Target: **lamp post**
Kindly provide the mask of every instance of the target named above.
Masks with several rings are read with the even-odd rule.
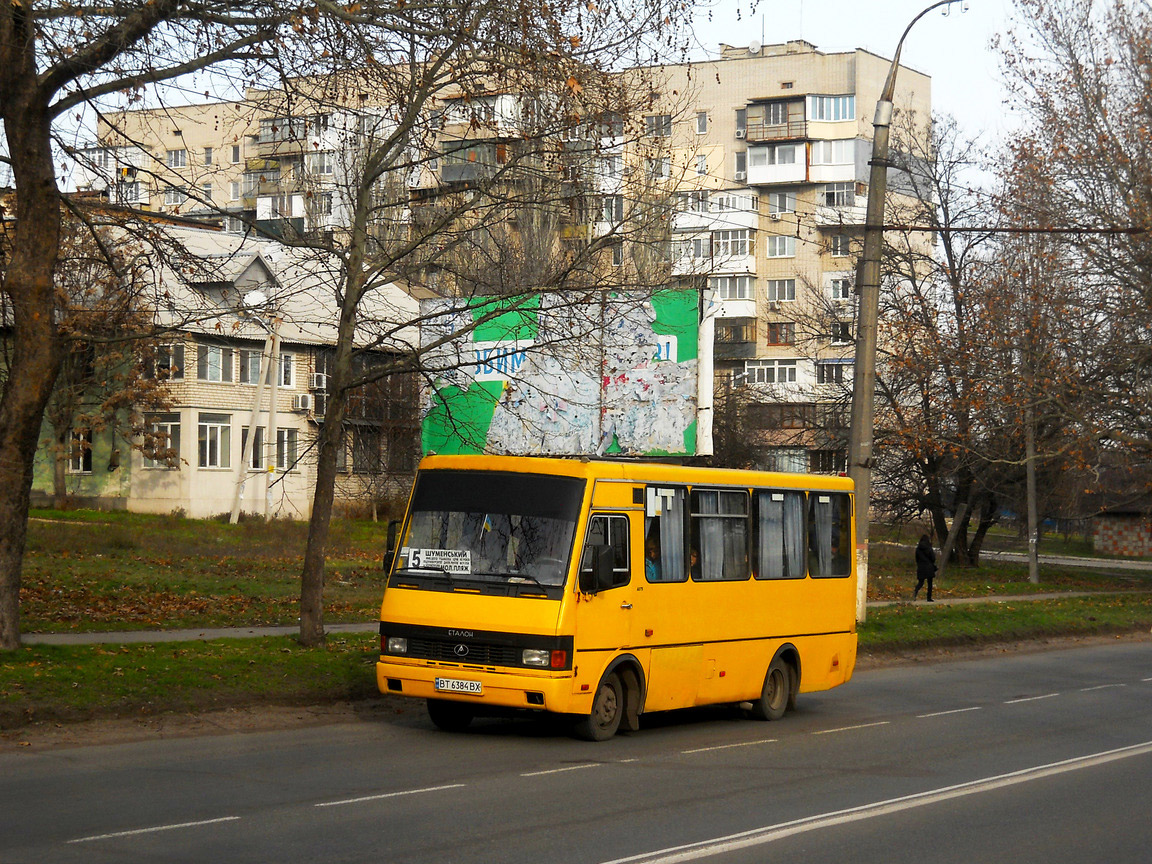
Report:
[[[856,285],[859,303],[854,361],[853,392],[848,459],[848,474],[854,480],[856,493],[857,621],[865,621],[868,577],[868,548],[871,470],[873,464],[874,400],[876,365],[878,304],[889,147],[890,128],[893,112],[893,96],[903,42],[914,25],[929,11],[962,0],[939,0],[925,8],[912,19],[900,38],[876,109],[863,250],[858,266]]]

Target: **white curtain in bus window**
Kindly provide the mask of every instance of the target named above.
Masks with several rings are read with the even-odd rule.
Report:
[[[694,577],[704,581],[725,580],[741,580],[747,578],[748,496],[745,492],[694,490],[692,494],[693,548],[699,552],[700,570]]]
[[[660,512],[658,516],[645,518],[645,554],[647,560],[649,544],[655,543],[659,551],[658,558],[644,569],[649,582],[682,582],[687,580],[688,569],[685,554],[686,544],[685,539],[686,489],[659,487]]]
[[[766,491],[758,493],[758,548],[759,578],[803,578],[805,574],[805,498],[802,492]]]
[[[828,493],[811,493],[809,513],[809,568],[812,575],[820,577],[846,577],[851,575],[851,524],[850,500],[847,495]]]

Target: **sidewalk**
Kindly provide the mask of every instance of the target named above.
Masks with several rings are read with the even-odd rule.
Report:
[[[209,628],[160,631],[118,631],[73,633],[21,634],[21,644],[60,645],[157,643],[291,635],[299,633],[298,626],[270,626],[265,627]],[[1152,586],[1148,590],[1059,592],[1018,595],[995,595],[961,598],[939,598],[932,602],[942,605],[956,605],[1017,602],[1078,597],[1150,593]],[[326,634],[379,632],[379,621],[349,624],[332,624],[325,627]],[[892,600],[868,601],[867,608],[876,608],[910,604],[921,605],[925,600]]]

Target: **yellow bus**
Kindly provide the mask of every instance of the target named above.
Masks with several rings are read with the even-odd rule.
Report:
[[[611,738],[619,728],[636,731],[643,713],[719,703],[741,703],[757,719],[779,719],[801,693],[829,689],[850,679],[856,659],[853,486],[843,477],[700,468],[640,462],[469,455],[427,457],[421,462],[403,523],[390,526],[385,565],[389,573],[382,603],[377,681],[380,692],[426,699],[431,720],[441,729],[462,730],[477,715],[511,707],[571,715],[576,735],[596,741]]]

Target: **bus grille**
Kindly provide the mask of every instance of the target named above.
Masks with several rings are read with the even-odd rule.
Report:
[[[407,655],[415,658],[472,665],[521,666],[521,650],[515,647],[489,644],[463,643],[456,640],[443,640],[419,638],[409,638]],[[467,654],[462,656],[457,653],[457,647],[465,644],[468,650]]]

